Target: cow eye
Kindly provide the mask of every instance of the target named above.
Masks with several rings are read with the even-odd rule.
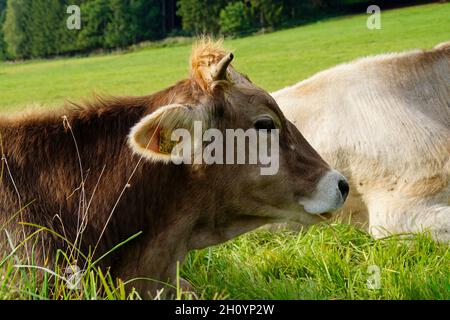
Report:
[[[260,130],[264,129],[269,131],[272,130],[276,129],[274,122],[272,118],[268,116],[265,116],[260,118],[255,122],[254,126],[256,130]]]

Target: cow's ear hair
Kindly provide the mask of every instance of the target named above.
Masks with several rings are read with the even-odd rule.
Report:
[[[201,107],[194,107],[186,105],[173,104],[161,107],[159,109],[143,118],[132,128],[128,138],[128,144],[134,152],[154,162],[161,162],[168,163],[171,159],[171,154],[178,141],[172,141],[172,133],[178,129],[186,129],[191,135],[195,120],[204,122],[203,111]]]

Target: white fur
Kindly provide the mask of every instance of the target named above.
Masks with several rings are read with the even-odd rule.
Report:
[[[320,180],[312,197],[302,199],[298,202],[304,207],[305,211],[311,214],[319,214],[327,212],[331,212],[341,208],[345,200],[344,200],[342,195],[338,187],[339,180],[345,180],[345,178],[338,172],[334,170],[331,170],[324,175]]]
[[[447,45],[438,45],[435,50],[425,53],[421,50],[365,58],[324,71],[291,87],[286,88],[272,94],[285,114],[300,130],[305,137],[326,160],[349,179],[351,192],[343,211],[353,216],[353,222],[366,223],[373,235],[380,237],[390,233],[413,232],[429,229],[437,240],[450,241],[450,51]],[[426,58],[434,54],[433,59]]]

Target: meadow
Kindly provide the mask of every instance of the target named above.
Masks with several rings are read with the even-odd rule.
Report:
[[[286,231],[272,233],[265,230],[256,231],[219,246],[191,252],[179,274],[194,285],[197,295],[203,299],[450,299],[450,246],[433,242],[426,233],[406,238],[390,237],[374,241],[367,233],[352,226],[337,222],[332,224],[315,226],[301,233]],[[386,11],[381,14],[382,30],[367,30],[365,14],[331,19],[295,28],[243,38],[226,40],[224,45],[235,53],[235,67],[269,92],[297,82],[325,68],[363,56],[415,48],[430,48],[440,42],[450,40],[450,3],[426,5]],[[0,63],[0,112],[20,111],[31,105],[47,108],[58,107],[67,99],[76,101],[95,92],[116,95],[136,95],[147,94],[163,88],[188,75],[189,40],[176,45],[140,47],[129,51],[88,57],[58,58],[50,60]],[[33,275],[36,271],[28,273],[14,267],[14,262],[0,256],[0,299],[24,298],[47,299],[126,299],[122,284],[93,268],[83,279],[84,290],[79,291],[61,287],[50,289],[48,282],[55,276],[48,273],[43,284],[37,284]]]

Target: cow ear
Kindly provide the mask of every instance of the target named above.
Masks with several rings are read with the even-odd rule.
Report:
[[[191,138],[195,121],[205,122],[204,110],[200,107],[194,107],[186,105],[175,104],[162,107],[156,111],[144,117],[132,128],[128,138],[128,143],[134,152],[154,162],[161,162],[168,163],[172,158],[172,151],[179,141],[173,140],[173,132],[178,129],[185,129],[184,132],[188,132]],[[183,136],[183,139],[188,137]]]

